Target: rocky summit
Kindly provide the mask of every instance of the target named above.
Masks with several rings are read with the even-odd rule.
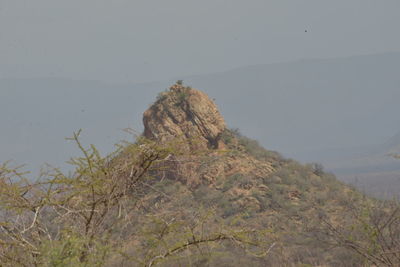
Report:
[[[178,138],[190,145],[191,150],[203,148],[214,149],[221,148],[222,144],[221,139],[222,134],[226,128],[225,122],[214,102],[205,94],[198,90],[178,84],[174,84],[168,91],[160,93],[157,100],[144,114],[143,118],[144,128],[144,136],[153,140],[166,141],[174,138]]]

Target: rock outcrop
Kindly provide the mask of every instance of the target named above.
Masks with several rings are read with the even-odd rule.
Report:
[[[146,138],[161,142],[178,141],[179,149],[184,155],[175,155],[166,162],[165,171],[161,176],[180,181],[191,188],[195,188],[202,184],[217,187],[218,181],[239,173],[253,177],[264,177],[273,171],[272,163],[259,161],[241,150],[237,138],[232,135],[228,143],[226,136],[230,132],[226,127],[225,122],[214,102],[204,92],[179,84],[175,84],[168,90],[159,94],[157,101],[144,113],[143,120],[145,129],[143,134]]]
[[[160,141],[166,141],[177,138],[182,140],[184,144],[188,144],[190,150],[194,150],[203,148],[212,149],[221,148],[222,144],[221,139],[221,135],[226,128],[224,120],[215,104],[207,95],[200,91],[178,84],[174,84],[168,91],[160,93],[157,101],[145,112],[143,118],[144,128],[144,136],[147,138]]]

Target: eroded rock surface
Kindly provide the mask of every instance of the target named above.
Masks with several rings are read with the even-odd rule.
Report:
[[[145,112],[143,118],[144,128],[144,136],[150,139],[164,141],[178,138],[185,141],[181,143],[188,144],[190,150],[204,148],[216,149],[221,147],[221,135],[226,127],[225,122],[214,102],[204,93],[198,90],[178,84],[174,84],[168,91],[159,94],[157,101]]]

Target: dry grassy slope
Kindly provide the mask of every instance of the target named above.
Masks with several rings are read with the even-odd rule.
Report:
[[[328,249],[314,238],[316,234],[309,230],[318,225],[318,219],[321,215],[328,216],[333,223],[342,224],[346,217],[346,201],[351,198],[356,201],[362,197],[358,193],[336,180],[333,175],[325,173],[317,166],[311,165],[303,166],[295,161],[282,158],[278,153],[266,150],[256,142],[226,128],[224,121],[214,103],[202,92],[177,84],[160,94],[157,101],[144,113],[145,137],[163,143],[175,140],[181,152],[170,156],[154,174],[157,178],[152,185],[152,190],[145,197],[143,210],[153,214],[173,212],[177,210],[194,211],[201,207],[215,209],[217,216],[228,224],[233,223],[257,229],[268,229],[277,234],[278,241],[276,260],[292,263],[327,264],[331,266],[345,266],[342,260],[346,259],[350,266],[354,259],[349,256],[340,258],[334,256],[334,252]]]

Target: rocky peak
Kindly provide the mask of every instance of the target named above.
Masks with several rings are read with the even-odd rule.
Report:
[[[235,135],[227,129],[223,118],[214,102],[203,92],[177,83],[164,92],[160,93],[155,103],[145,112],[143,117],[145,137],[161,143],[177,139],[180,153],[172,156],[162,163],[164,171],[160,175],[160,179],[178,180],[192,189],[205,185],[217,188],[219,183],[234,175],[241,174],[251,177],[267,177],[273,170],[272,163],[258,160],[246,152]],[[236,153],[227,153],[231,151]],[[237,192],[232,194],[240,194]]]
[[[204,93],[198,90],[184,86],[180,83],[176,83],[166,91],[159,94],[157,101],[145,112],[143,117],[144,129],[144,136],[150,139],[157,140],[162,142],[176,138],[182,139],[184,144],[188,144],[188,149],[197,149],[201,148],[214,149],[220,148],[223,144],[220,137],[226,128],[224,120],[214,102]]]

